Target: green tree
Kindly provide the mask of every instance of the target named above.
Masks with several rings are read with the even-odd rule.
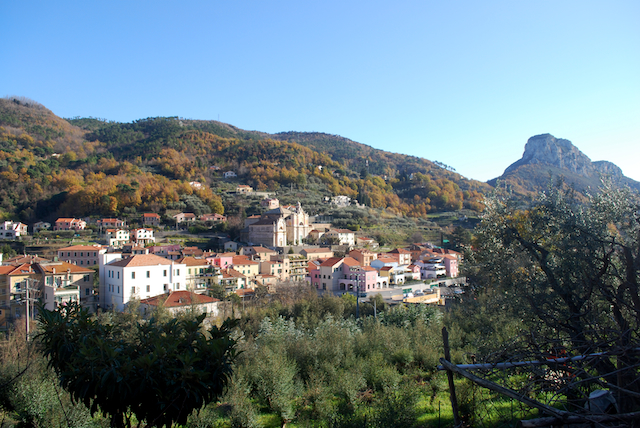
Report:
[[[76,402],[83,402],[93,414],[99,411],[111,418],[111,427],[131,427],[135,417],[138,422],[146,421],[147,426],[160,427],[171,427],[174,423],[185,424],[190,413],[220,396],[232,371],[231,365],[235,357],[235,340],[230,337],[232,322],[226,321],[221,328],[213,326],[204,332],[201,325],[205,315],[160,323],[155,317],[147,322],[129,315],[124,322],[110,322],[93,318],[76,303],[50,311],[41,308],[39,314],[42,330],[38,336],[50,365],[56,372],[62,385]]]
[[[550,186],[528,210],[522,210],[509,200],[493,196],[486,201],[486,210],[477,232],[476,251],[469,260],[476,267],[475,278],[481,287],[507,297],[501,302],[530,328],[527,348],[543,356],[559,346],[569,354],[580,355],[602,352],[604,356],[584,363],[581,382],[583,388],[593,385],[608,386],[618,391],[622,409],[627,411],[640,403],[638,379],[640,358],[634,350],[640,345],[640,197],[628,189],[618,189],[605,182],[599,193],[587,196],[586,204],[571,190],[565,190],[562,185]]]

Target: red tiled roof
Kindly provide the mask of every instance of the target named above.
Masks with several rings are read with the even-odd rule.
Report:
[[[343,260],[343,261],[347,266],[351,267],[360,266],[360,262],[359,262],[355,259],[351,257],[345,257]]]
[[[162,257],[152,254],[141,254],[139,255],[135,255],[126,259],[110,263],[109,266],[124,267],[136,267],[143,266],[166,265],[171,265],[172,261]]]
[[[142,303],[154,306],[162,305],[164,307],[176,307],[185,306],[193,304],[203,304],[216,302],[220,300],[204,295],[197,294],[187,291],[173,291],[168,295],[164,294],[139,301]]]
[[[324,266],[322,267],[329,266],[333,266],[340,262],[343,259],[339,257],[333,257],[324,261],[320,266]]]

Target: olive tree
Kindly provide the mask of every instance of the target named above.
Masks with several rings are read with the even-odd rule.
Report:
[[[132,316],[124,322],[111,322],[94,318],[76,303],[49,311],[41,308],[39,314],[41,332],[38,337],[50,365],[56,372],[62,385],[76,402],[83,402],[93,413],[100,412],[109,416],[113,427],[131,427],[136,420],[139,425],[145,420],[146,426],[171,427],[174,423],[185,424],[190,413],[220,396],[232,371],[236,341],[230,337],[232,324],[229,320],[219,328],[213,326],[206,330],[201,326],[205,315],[162,321],[153,318],[147,322]]]
[[[631,409],[638,400],[640,389],[638,379],[640,360],[640,217],[640,198],[629,189],[618,189],[605,182],[598,193],[581,196],[561,185],[550,186],[530,208],[522,209],[508,199],[494,196],[487,199],[483,219],[476,232],[475,250],[468,261],[474,268],[476,283],[481,289],[491,290],[506,311],[511,311],[531,329],[526,345],[542,354],[551,355],[560,348],[569,355],[601,355],[582,364],[575,363],[574,381],[580,379],[583,385],[595,385],[609,388],[617,394],[623,409]]]

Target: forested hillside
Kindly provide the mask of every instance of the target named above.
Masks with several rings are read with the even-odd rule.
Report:
[[[195,205],[221,214],[224,210],[220,193],[233,187],[222,180],[222,172],[233,169],[238,175],[237,182],[251,185],[257,190],[277,191],[283,187],[298,189],[299,193],[316,192],[324,196],[347,195],[373,208],[385,208],[396,214],[417,217],[433,212],[466,208],[480,211],[482,194],[490,188],[486,184],[466,179],[458,174],[424,159],[381,151],[340,137],[323,134],[286,133],[273,135],[252,131],[244,131],[221,122],[189,120],[176,117],[145,118],[127,124],[92,118],[62,119],[35,101],[13,97],[0,99],[0,215],[27,222],[59,216],[116,215],[126,212],[154,211],[163,212],[168,208]],[[202,190],[194,190],[189,184],[192,180],[204,183]]]

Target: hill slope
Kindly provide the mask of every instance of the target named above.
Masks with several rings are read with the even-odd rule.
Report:
[[[275,191],[296,188],[299,195],[310,193],[317,195],[347,195],[371,207],[387,209],[396,214],[418,217],[430,212],[463,208],[480,209],[481,195],[490,188],[486,184],[465,178],[424,159],[381,151],[337,136],[314,133],[286,133],[272,135],[255,131],[245,131],[222,122],[186,120],[175,117],[142,119],[129,123],[110,122],[93,118],[62,119],[36,102],[24,99],[0,98],[0,215],[28,222],[53,219],[58,216],[119,215],[144,211],[162,212],[167,209],[183,209],[193,211],[223,211],[221,192],[234,189],[235,183],[249,184],[259,190]],[[232,183],[222,180],[221,172],[233,169],[238,175],[238,181]],[[206,184],[201,190],[194,190],[189,184],[192,180]]]

